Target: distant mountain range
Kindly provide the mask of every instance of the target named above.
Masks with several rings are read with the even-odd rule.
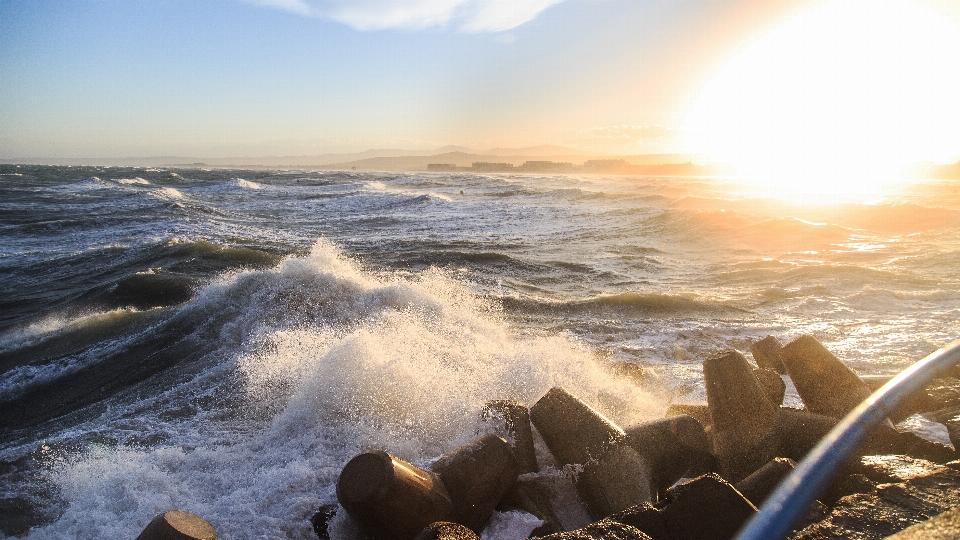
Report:
[[[0,159],[0,163],[94,166],[187,166],[210,167],[259,167],[380,170],[426,170],[428,163],[444,163],[459,166],[469,166],[473,163],[494,161],[519,165],[526,161],[563,161],[579,165],[590,159],[622,159],[632,164],[679,164],[691,161],[691,156],[683,154],[659,154],[624,156],[616,156],[594,153],[556,145],[545,145],[517,148],[494,148],[484,151],[479,151],[465,147],[451,145],[433,150],[375,149],[352,153],[330,153],[318,155],[244,157],[219,158],[186,156],[158,156],[119,158],[34,158]]]

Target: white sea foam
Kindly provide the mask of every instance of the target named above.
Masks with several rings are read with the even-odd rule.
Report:
[[[174,188],[170,187],[164,187],[151,192],[151,195],[158,199],[164,200],[184,199],[184,194],[178,190]]]
[[[150,185],[150,182],[145,179],[138,177],[133,178],[129,178],[111,179],[116,183],[124,185]]]

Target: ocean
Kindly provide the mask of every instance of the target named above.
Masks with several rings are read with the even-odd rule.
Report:
[[[829,200],[807,205],[771,197],[730,179],[651,177],[26,166],[0,165],[0,506],[6,535],[34,538],[134,538],[154,515],[173,508],[205,516],[224,538],[313,538],[309,518],[321,504],[336,503],[334,486],[341,467],[357,452],[377,447],[421,466],[476,437],[478,412],[488,399],[515,399],[531,405],[552,386],[563,386],[625,427],[661,416],[670,402],[704,400],[701,361],[729,347],[748,352],[750,343],[771,334],[785,342],[811,333],[860,374],[893,374],[960,335],[960,181],[925,181],[895,189],[874,200]],[[522,538],[530,529],[528,516],[499,513],[484,538]],[[341,511],[329,529],[336,540],[356,537]],[[616,375],[623,362],[641,367],[639,380]]]

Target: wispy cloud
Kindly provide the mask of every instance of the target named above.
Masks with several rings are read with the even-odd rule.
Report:
[[[315,16],[339,22],[359,30],[404,29],[415,30],[433,27],[451,27],[464,32],[476,33],[505,31],[518,26],[535,18],[547,8],[565,0],[244,0],[251,3],[276,8],[307,16]]]

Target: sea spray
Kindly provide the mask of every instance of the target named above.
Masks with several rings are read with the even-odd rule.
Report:
[[[365,448],[382,448],[421,465],[476,437],[478,415],[488,399],[512,399],[530,404],[552,386],[562,385],[593,403],[617,421],[628,424],[658,416],[664,406],[631,383],[612,378],[592,353],[564,335],[517,337],[503,321],[496,303],[476,296],[445,272],[436,269],[414,274],[367,271],[332,244],[321,239],[305,257],[289,257],[273,269],[230,274],[199,292],[195,300],[180,309],[232,314],[221,332],[220,364],[232,365],[243,381],[240,408],[278,411],[260,425],[222,411],[202,411],[193,417],[141,423],[141,427],[165,432],[166,442],[151,446],[95,444],[81,453],[50,463],[47,476],[68,503],[60,520],[32,532],[30,538],[73,537],[133,537],[155,514],[174,507],[206,517],[225,538],[256,538],[279,536],[310,538],[309,517],[319,504],[334,502],[333,486],[340,468],[352,456]],[[204,388],[192,388],[183,398],[195,398]]]

